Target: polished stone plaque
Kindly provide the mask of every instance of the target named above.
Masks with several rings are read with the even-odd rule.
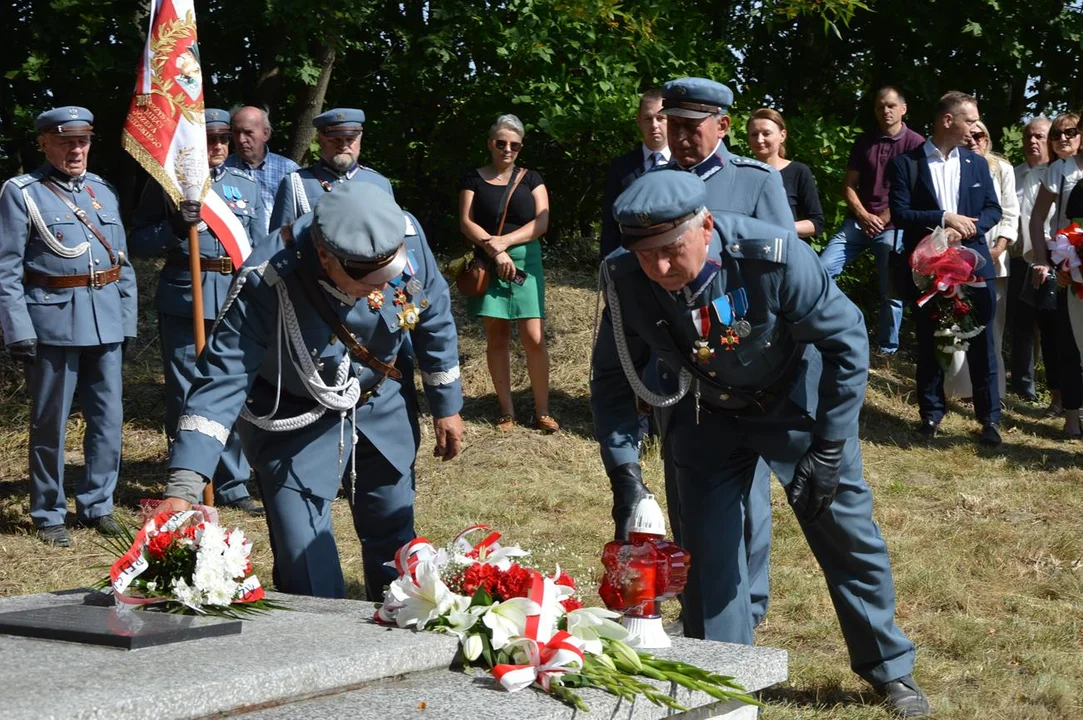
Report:
[[[114,647],[129,650],[156,646],[203,638],[240,634],[242,621],[236,620],[170,614],[162,612],[79,605],[62,605],[51,607],[0,613],[0,634]]]

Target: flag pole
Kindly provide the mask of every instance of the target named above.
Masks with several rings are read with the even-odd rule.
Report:
[[[192,298],[192,315],[194,344],[197,358],[204,348],[206,341],[203,307],[202,276],[200,264],[201,260],[197,225],[189,225],[188,234],[189,266],[191,276]],[[208,483],[204,486],[202,499],[203,505],[210,507],[214,506],[213,478],[209,478]]]

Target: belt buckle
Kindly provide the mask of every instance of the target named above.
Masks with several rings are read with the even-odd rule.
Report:
[[[219,263],[220,267],[219,272],[222,274],[231,274],[234,270],[233,262],[231,256],[219,257]]]
[[[89,287],[93,289],[100,289],[103,285],[103,284],[98,277],[104,273],[101,271],[95,271],[91,270],[89,274]]]

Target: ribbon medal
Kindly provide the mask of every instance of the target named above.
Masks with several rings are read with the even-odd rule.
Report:
[[[722,347],[726,350],[733,350],[740,342],[741,338],[748,337],[751,332],[751,324],[743,318],[748,306],[745,288],[740,288],[733,292],[719,297],[711,301],[720,322],[726,329],[721,338]]]
[[[710,329],[710,314],[707,305],[690,311],[693,323],[700,338],[694,341],[694,347],[691,354],[693,360],[702,365],[707,365],[715,355],[715,349],[710,346],[708,341]]]
[[[406,292],[403,289],[399,288],[395,290],[395,296],[393,302],[395,306],[404,307],[408,304],[409,299]]]
[[[404,331],[412,331],[418,324],[420,316],[420,312],[416,306],[412,303],[407,302],[397,316],[399,323]]]
[[[371,311],[378,311],[381,309],[384,302],[384,296],[382,291],[375,290],[368,294],[367,298],[368,306]]]
[[[407,282],[406,287],[406,291],[411,295],[416,295],[422,291],[422,286],[419,280],[415,277],[411,277],[411,279]]]
[[[94,210],[101,210],[104,208],[98,200],[97,201],[96,195],[93,190],[89,185],[85,185],[86,190],[91,199],[91,203]]]

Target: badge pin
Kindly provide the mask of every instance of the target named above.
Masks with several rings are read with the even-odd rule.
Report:
[[[377,311],[381,309],[384,302],[384,294],[380,291],[374,291],[367,295],[367,299],[368,305],[371,311]]]
[[[709,346],[708,341],[704,338],[694,341],[694,349],[691,356],[701,365],[707,365],[715,355],[715,349]]]
[[[397,315],[399,323],[404,331],[412,331],[417,325],[420,318],[420,312],[416,306],[411,303],[407,303]]]

